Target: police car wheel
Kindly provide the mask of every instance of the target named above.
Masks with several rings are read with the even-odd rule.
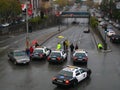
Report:
[[[76,65],[76,62],[73,61],[73,64]]]
[[[91,73],[91,70],[87,71],[87,78],[89,78]]]
[[[75,87],[78,83],[79,82],[75,81],[73,83],[73,87]]]
[[[14,64],[17,65],[17,63],[18,62],[14,61]]]

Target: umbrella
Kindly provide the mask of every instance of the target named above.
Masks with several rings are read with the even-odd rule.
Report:
[[[65,36],[60,36],[62,35],[58,36],[58,38],[63,39],[64,37]]]
[[[32,45],[34,45],[39,42],[37,40],[33,40],[32,43]]]

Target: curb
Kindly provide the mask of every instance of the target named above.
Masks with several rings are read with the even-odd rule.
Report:
[[[57,31],[51,35],[46,39],[42,42],[39,44],[42,45],[50,39],[56,35],[64,31],[70,27],[66,27],[68,28],[65,28],[59,31]]]
[[[101,49],[103,50],[99,50],[97,47],[97,44],[100,43],[104,44],[102,42],[98,37],[92,30],[92,28],[90,28],[91,30],[91,32],[93,36],[96,46],[97,50],[105,53],[107,52],[111,52],[112,50],[111,51],[110,46],[108,46],[106,47],[110,49],[105,50]]]

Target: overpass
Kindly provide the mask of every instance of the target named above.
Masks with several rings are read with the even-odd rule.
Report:
[[[90,13],[87,11],[79,11],[75,12],[67,11],[63,11],[65,12],[61,12],[60,16],[64,18],[90,18]]]

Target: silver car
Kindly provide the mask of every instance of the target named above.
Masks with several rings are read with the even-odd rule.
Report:
[[[8,53],[9,60],[13,62],[15,64],[29,64],[30,60],[29,56],[27,55],[25,50],[15,50]]]

